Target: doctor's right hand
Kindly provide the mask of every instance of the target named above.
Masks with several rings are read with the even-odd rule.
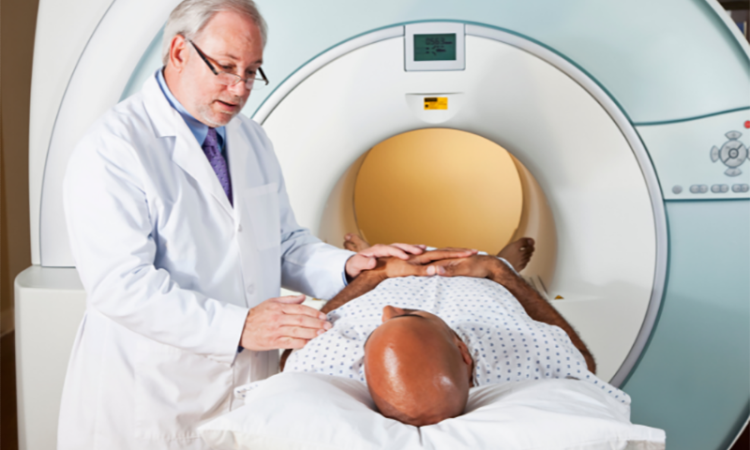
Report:
[[[240,341],[240,345],[247,350],[260,351],[279,349],[294,349],[301,348],[310,340],[326,331],[332,327],[331,323],[325,320],[326,315],[313,308],[300,304],[305,300],[305,295],[295,295],[268,299],[250,310],[247,316]]]

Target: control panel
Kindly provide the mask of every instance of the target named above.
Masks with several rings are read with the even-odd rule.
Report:
[[[655,125],[641,125],[636,128],[650,154],[659,178],[665,200],[750,198],[750,109],[739,111],[693,120]]]
[[[430,71],[465,70],[465,27],[463,23],[445,22],[426,22],[406,25],[404,36],[405,71]]]

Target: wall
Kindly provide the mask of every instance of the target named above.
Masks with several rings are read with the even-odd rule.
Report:
[[[0,174],[0,335],[4,335],[13,329],[13,281],[16,275],[31,264],[29,226],[28,175],[28,144],[29,104],[33,48],[38,0],[2,0],[0,7]]]

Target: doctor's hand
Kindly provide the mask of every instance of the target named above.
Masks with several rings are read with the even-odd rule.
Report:
[[[398,243],[390,245],[378,244],[371,246],[359,236],[348,234],[346,237],[345,248],[358,252],[348,259],[345,266],[346,276],[353,279],[363,271],[374,269],[377,265],[377,258],[394,257],[406,261],[413,255],[419,255],[424,252],[425,246],[421,245],[413,245]]]
[[[250,310],[243,329],[240,344],[245,349],[256,351],[279,349],[293,349],[302,348],[308,341],[329,329],[333,326],[325,320],[326,315],[313,308],[300,304],[305,300],[305,295],[295,295],[268,299]]]

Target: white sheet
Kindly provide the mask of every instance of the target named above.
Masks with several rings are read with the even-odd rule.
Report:
[[[282,373],[244,389],[245,405],[200,427],[199,431],[204,440],[217,450],[263,449],[286,450],[418,449],[451,450],[466,448],[581,450],[605,449],[652,450],[664,449],[665,431],[629,423],[629,406],[619,402],[589,383],[565,379],[556,379],[488,385],[471,389],[466,414],[428,427],[416,428],[382,416],[376,411],[365,386],[359,381],[310,373]]]

